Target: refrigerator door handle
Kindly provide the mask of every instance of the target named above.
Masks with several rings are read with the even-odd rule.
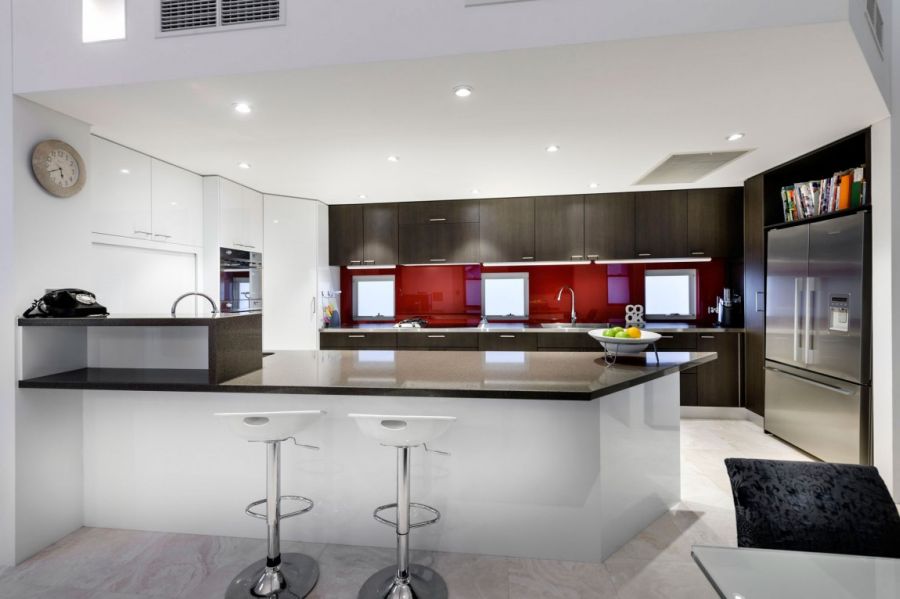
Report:
[[[802,345],[802,339],[800,335],[800,313],[801,278],[794,278],[794,300],[793,323],[793,360],[797,363],[799,360],[799,350]]]
[[[838,386],[828,384],[812,380],[774,367],[766,366],[766,369],[805,383],[847,396],[853,395],[855,391],[842,388]]]
[[[804,326],[803,341],[804,355],[803,360],[804,364],[809,364],[810,360],[810,353],[812,341],[812,322],[813,306],[812,306],[814,279],[808,276],[805,281],[804,316]]]

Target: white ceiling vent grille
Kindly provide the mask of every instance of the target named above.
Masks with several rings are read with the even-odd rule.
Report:
[[[284,0],[159,0],[160,11],[159,36],[176,35],[279,25],[284,23]]]
[[[684,184],[693,183],[708,175],[728,163],[747,153],[748,149],[738,151],[696,153],[672,155],[638,181],[635,185],[678,184]]]
[[[471,7],[487,5],[501,4],[523,2],[532,1],[534,0],[465,0],[465,7]]]
[[[874,38],[879,51],[883,57],[883,45],[884,23],[880,7],[876,0],[867,0],[866,5],[866,12],[869,24]]]
[[[279,21],[281,17],[281,0],[221,0],[221,22],[222,26],[240,24]]]

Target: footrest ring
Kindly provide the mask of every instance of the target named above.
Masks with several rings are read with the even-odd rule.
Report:
[[[282,495],[279,501],[279,505],[286,500],[291,501],[297,501],[305,504],[304,507],[292,512],[281,514],[279,521],[300,515],[308,512],[314,508],[314,502],[310,499],[305,497],[294,495]],[[245,509],[245,513],[250,516],[260,519],[267,520],[267,514],[255,511],[251,508],[268,503],[266,498],[248,504]]]
[[[410,524],[409,528],[417,528],[427,526],[435,523],[439,521],[441,517],[440,511],[430,506],[418,503],[411,503],[409,508],[416,508],[424,510],[434,514],[434,518],[427,520]],[[395,502],[377,507],[373,512],[373,517],[376,521],[389,526],[396,527],[397,523],[380,516],[380,512],[390,509],[396,509],[397,505]]]

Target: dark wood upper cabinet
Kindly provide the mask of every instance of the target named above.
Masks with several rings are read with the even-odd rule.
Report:
[[[400,264],[476,263],[480,261],[479,246],[479,223],[456,223],[437,222],[422,224],[400,224]]]
[[[329,263],[334,266],[351,265],[362,265],[364,257],[363,209],[362,205],[330,205],[329,210]]]
[[[398,208],[396,204],[368,204],[363,206],[363,234],[364,246],[363,264],[374,265],[394,265],[398,263]]]
[[[585,218],[584,197],[580,195],[569,195],[565,196],[545,196],[534,198],[535,232],[534,256],[537,261],[555,261],[580,260],[584,258],[585,250]]]
[[[399,223],[403,225],[436,223],[479,223],[479,200],[449,200],[444,201],[409,202],[401,204],[399,208]]]
[[[696,257],[735,257],[741,254],[742,247],[743,221],[742,188],[715,188],[687,190],[687,219],[688,255]]]
[[[639,192],[635,194],[635,246],[633,256],[639,258],[673,258],[688,256],[687,229],[687,190],[682,190]]]
[[[480,260],[485,262],[533,261],[535,257],[535,198],[501,198],[480,201]]]
[[[608,193],[606,194],[593,194],[584,196],[584,228],[585,252],[587,259],[597,260],[630,259],[634,257],[635,249],[635,193]]]

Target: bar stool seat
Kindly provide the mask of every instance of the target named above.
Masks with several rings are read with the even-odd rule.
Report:
[[[395,529],[397,538],[397,564],[378,571],[367,580],[359,591],[358,599],[446,599],[448,595],[447,585],[441,576],[432,569],[422,565],[409,563],[409,529],[435,524],[442,516],[433,506],[410,502],[411,447],[423,446],[428,451],[445,455],[449,454],[428,449],[427,444],[447,431],[457,418],[450,416],[429,416],[361,414],[349,414],[356,422],[362,432],[385,446],[395,447],[397,451],[397,502],[376,507],[372,516],[378,521]],[[410,522],[410,508],[418,508],[431,513],[432,517],[419,522]],[[381,513],[390,509],[396,509],[396,522],[385,518]]]
[[[224,420],[235,435],[249,442],[265,443],[267,458],[267,493],[265,499],[255,501],[246,506],[245,513],[253,517],[266,520],[268,530],[267,557],[250,564],[232,581],[226,591],[226,599],[264,598],[268,599],[306,597],[316,585],[319,575],[319,566],[312,557],[297,553],[282,554],[280,550],[280,521],[309,512],[315,506],[311,499],[297,495],[281,495],[281,442],[291,440],[298,446],[318,450],[315,446],[300,444],[294,436],[320,419],[326,412],[319,410],[301,411],[229,413],[215,413],[216,417]],[[282,504],[285,500],[299,503],[298,509],[282,514]],[[265,513],[253,509],[265,503]]]

